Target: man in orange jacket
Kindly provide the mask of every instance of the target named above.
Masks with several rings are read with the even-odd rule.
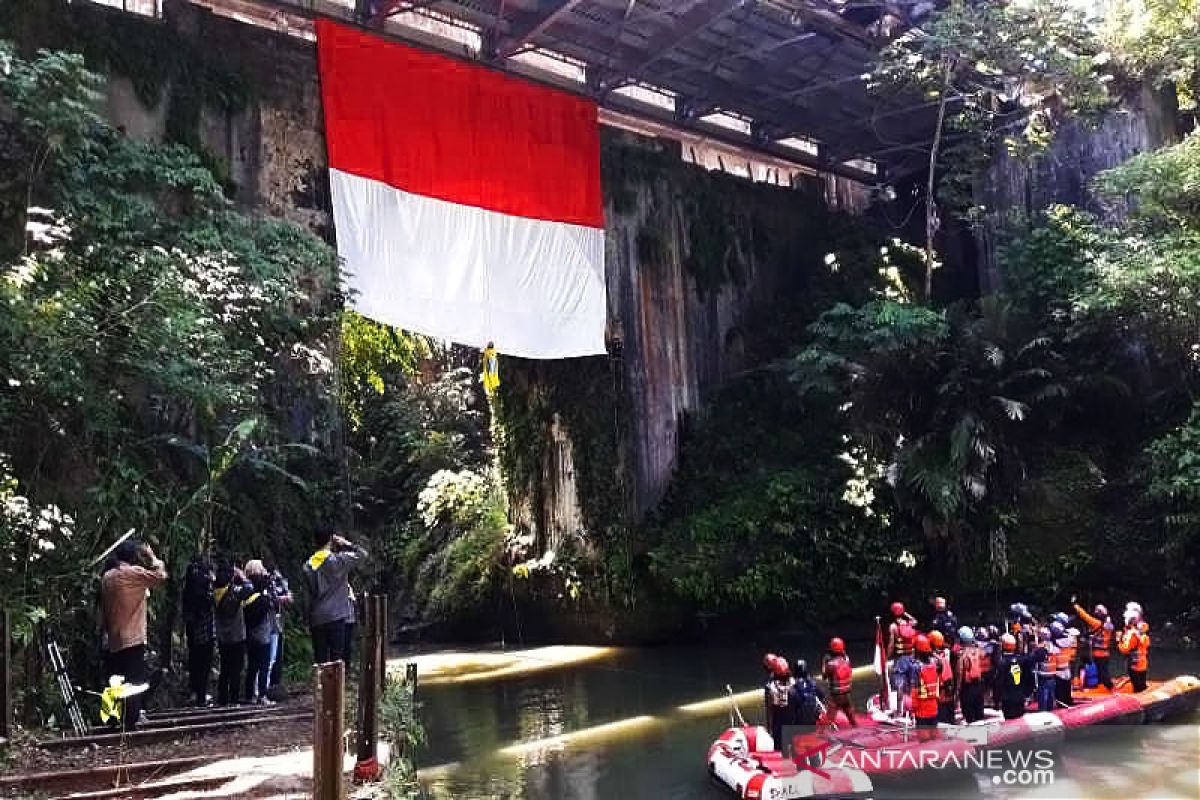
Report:
[[[1118,640],[1118,648],[1126,657],[1128,674],[1134,692],[1146,691],[1148,672],[1148,649],[1150,645],[1149,626],[1145,623],[1139,610],[1127,609],[1125,613],[1125,627]]]
[[[1114,639],[1115,630],[1105,606],[1100,604],[1096,604],[1091,614],[1078,604],[1074,596],[1070,599],[1078,617],[1088,626],[1090,642],[1090,653],[1092,661],[1095,664],[1098,682],[1112,692],[1113,684],[1110,671],[1110,657]]]

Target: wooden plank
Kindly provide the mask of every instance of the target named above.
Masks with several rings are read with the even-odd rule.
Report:
[[[235,758],[236,754],[213,754],[208,755],[89,767],[78,769],[0,776],[0,790],[25,789],[44,791],[69,786],[86,785],[89,781],[112,780],[119,772],[130,780],[143,779],[166,773],[176,773],[196,768],[225,759]]]
[[[220,775],[186,779],[148,782],[137,785],[128,784],[123,786],[93,791],[82,791],[58,796],[53,800],[144,800],[185,791],[198,792],[216,789],[236,779],[238,775]]]
[[[176,717],[148,717],[146,722],[140,723],[136,728],[141,731],[224,722],[229,723],[262,720],[281,717],[299,713],[308,713],[307,709],[279,707],[272,708],[264,707],[260,709],[244,709],[235,713],[200,715],[191,715]],[[89,735],[101,735],[113,732],[113,729],[105,726],[94,726],[88,730]]]
[[[42,740],[36,743],[39,748],[46,750],[56,750],[95,745],[99,746],[112,745],[135,745],[168,740],[180,737],[222,732],[235,728],[247,727],[267,723],[276,723],[310,719],[310,713],[299,713],[295,714],[272,715],[246,719],[225,720],[172,727],[142,730],[138,729],[124,733],[110,733],[66,738]]]
[[[379,686],[377,672],[380,664],[381,610],[378,596],[367,595],[364,602],[365,620],[361,649],[357,719],[357,743],[354,775],[355,781],[374,781],[380,777],[381,771],[377,756],[378,711],[378,690]]]
[[[316,705],[314,716],[313,767],[313,800],[344,800],[344,785],[342,771],[344,716],[345,664],[341,660],[329,663],[314,665],[314,694]]]

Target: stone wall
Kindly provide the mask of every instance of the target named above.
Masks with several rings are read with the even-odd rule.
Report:
[[[999,146],[976,189],[976,201],[988,210],[984,225],[978,230],[980,290],[985,294],[998,291],[1004,283],[995,251],[999,231],[1013,215],[1026,219],[1055,204],[1071,204],[1101,213],[1090,185],[1098,174],[1123,162],[1132,156],[1176,141],[1178,137],[1175,124],[1176,107],[1172,92],[1144,91],[1127,101],[1122,108],[1106,114],[1099,121],[1069,121],[1058,130],[1048,152],[1029,164],[1012,156],[1003,145]]]

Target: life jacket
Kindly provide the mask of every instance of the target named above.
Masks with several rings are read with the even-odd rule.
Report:
[[[1053,661],[1055,670],[1060,674],[1064,673],[1069,676],[1073,661],[1073,657],[1075,649],[1072,645],[1073,640],[1068,637],[1064,637],[1054,641],[1056,650]]]
[[[1098,626],[1092,627],[1090,631],[1091,645],[1091,654],[1093,658],[1108,658],[1113,641],[1113,627],[1111,622],[1104,621]]]
[[[927,718],[936,716],[938,712],[938,703],[941,686],[940,675],[941,669],[937,659],[932,659],[927,663],[920,663],[918,669],[918,679],[912,691],[913,712],[916,717]]]
[[[993,668],[993,651],[990,644],[987,646],[977,648],[979,652],[979,669],[983,676],[991,675]]]
[[[1039,677],[1045,678],[1054,677],[1058,669],[1059,651],[1057,647],[1051,643],[1044,642],[1039,645],[1039,649],[1043,650],[1046,655],[1045,659],[1037,661],[1036,667],[1036,671]]]
[[[825,674],[829,683],[831,694],[849,694],[852,686],[853,672],[850,661],[847,656],[839,655],[831,659],[826,663]]]
[[[949,649],[945,648],[935,654],[935,659],[939,664],[939,679],[940,683],[939,698],[940,702],[953,702],[955,693],[953,670],[951,663],[951,654]]]
[[[786,682],[776,680],[772,680],[767,683],[767,696],[769,705],[777,709],[787,708],[789,704],[789,695],[792,685],[790,680]]]
[[[965,646],[960,655],[960,668],[963,684],[974,683],[982,680],[984,673],[983,662],[986,657],[982,649],[975,645]]]
[[[913,646],[916,633],[915,629],[909,621],[902,619],[898,619],[893,624],[895,631],[895,642],[894,651],[896,656],[911,654],[913,651]]]
[[[1118,644],[1118,649],[1127,656],[1127,667],[1129,671],[1145,672],[1148,668],[1148,650],[1150,643],[1148,629],[1128,629],[1124,631]]]

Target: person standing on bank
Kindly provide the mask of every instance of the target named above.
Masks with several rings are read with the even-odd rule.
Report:
[[[274,689],[282,683],[282,668],[284,637],[284,625],[283,614],[285,609],[291,605],[293,599],[287,579],[276,567],[271,568],[271,586],[277,605],[274,616],[268,668],[268,689]]]
[[[330,527],[318,530],[316,539],[319,549],[304,563],[303,572],[310,596],[310,621],[312,633],[314,659],[317,664],[345,659],[346,632],[348,621],[354,618],[348,581],[349,574],[368,553],[363,548],[338,535]]]
[[[240,704],[242,674],[246,659],[246,626],[242,603],[253,593],[253,589],[243,573],[235,564],[223,563],[217,568],[214,593],[216,632],[220,659],[220,667],[218,679],[218,704],[222,706]]]
[[[101,601],[106,641],[104,661],[106,676],[121,675],[128,684],[144,683],[148,678],[145,658],[147,635],[147,600],[151,589],[164,583],[168,579],[164,561],[157,558],[148,544],[127,540],[116,548],[109,566],[101,576]],[[133,728],[139,719],[142,697],[135,696],[127,699],[121,716],[122,728]]]
[[[214,658],[215,638],[214,603],[214,575],[211,565],[203,555],[197,554],[189,566],[185,580],[182,601],[182,612],[188,649],[189,686],[195,707],[205,707],[209,702],[208,688]]]

